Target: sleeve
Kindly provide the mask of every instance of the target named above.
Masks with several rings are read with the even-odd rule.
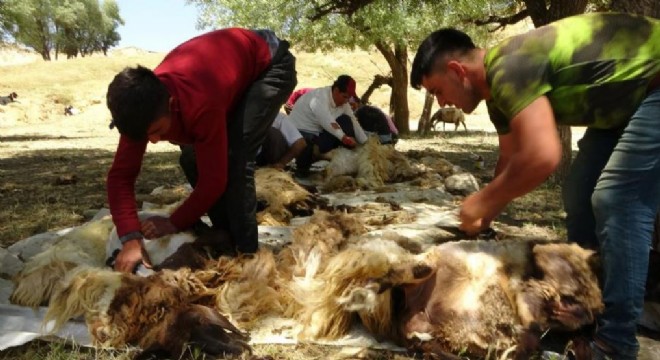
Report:
[[[122,135],[120,139],[114,158],[113,163],[108,173],[106,184],[106,188],[110,210],[114,224],[117,228],[117,232],[120,237],[128,233],[141,230],[141,225],[137,215],[137,208],[135,196],[135,183],[141,169],[142,162],[147,145],[147,141],[134,141]]]
[[[486,103],[489,115],[491,121],[495,127],[498,135],[504,135],[510,132],[509,121],[502,111],[499,110],[495,104],[491,101],[487,101]]]
[[[538,52],[525,51],[521,49],[508,54],[499,56],[489,60],[487,70],[487,78],[491,91],[491,100],[505,119],[509,121],[535,100],[553,89],[549,79],[550,67],[549,60],[546,53],[539,54]]]
[[[298,129],[287,119],[285,114],[283,117],[279,118],[279,128],[278,128],[283,135],[288,145],[290,146],[299,139],[303,137],[302,136]]]
[[[341,128],[338,125],[335,118],[330,111],[329,106],[323,99],[319,98],[315,98],[310,101],[310,107],[317,121],[322,128],[341,140],[345,134]]]
[[[363,144],[367,141],[368,137],[359,123],[351,108],[349,104],[344,104],[343,107],[344,107],[343,112],[351,118],[354,130],[356,141],[361,144]]]
[[[198,173],[198,180],[196,185],[189,197],[174,211],[170,218],[173,225],[180,229],[187,229],[203,216],[224,192],[227,184],[228,160],[228,153],[226,125],[226,111],[217,112],[213,111],[203,115],[197,123],[204,127],[195,129],[195,133],[203,135],[194,143]]]

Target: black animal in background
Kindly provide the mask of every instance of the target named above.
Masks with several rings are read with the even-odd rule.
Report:
[[[17,101],[15,100],[18,96],[16,92],[12,92],[7,96],[0,96],[0,105],[6,105],[12,102],[13,102]]]

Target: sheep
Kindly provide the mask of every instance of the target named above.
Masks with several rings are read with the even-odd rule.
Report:
[[[6,105],[12,102],[15,102],[18,96],[16,92],[12,92],[7,96],[0,96],[0,105]]]
[[[14,279],[16,286],[10,297],[12,303],[23,306],[36,307],[43,304],[47,304],[57,283],[71,270],[82,265],[93,267],[103,267],[106,260],[105,244],[113,228],[113,224],[110,218],[104,218],[73,229],[66,234],[56,239],[54,243],[42,253],[36,255],[26,263],[25,267]]]
[[[129,344],[141,346],[143,352],[140,357],[147,358],[149,354],[165,354],[180,359],[190,344],[199,346],[206,355],[239,355],[244,352],[251,352],[251,348],[247,343],[249,336],[238,329],[214,308],[193,303],[192,299],[208,291],[201,285],[191,287],[179,284],[178,281],[189,282],[190,278],[174,275],[168,278],[166,273],[160,273],[145,278],[136,275],[84,267],[80,267],[69,274],[54,294],[44,320],[54,322],[53,332],[58,329],[70,318],[83,315],[94,341],[101,346],[121,346]],[[192,292],[188,289],[198,289]]]
[[[575,330],[591,323],[603,308],[595,274],[597,265],[593,252],[570,244],[516,240],[451,242],[435,246],[422,253],[414,253],[399,242],[362,236],[366,229],[359,219],[348,214],[319,211],[305,224],[295,229],[293,243],[278,252],[263,248],[254,255],[208,261],[199,269],[160,270],[146,278],[83,266],[69,271],[52,296],[46,319],[55,321],[56,328],[72,317],[83,315],[96,343],[112,346],[135,344],[150,352],[162,351],[174,356],[180,354],[186,341],[198,342],[219,354],[250,351],[245,344],[247,332],[257,328],[260,320],[270,317],[288,318],[297,321],[296,333],[299,340],[336,339],[348,333],[356,317],[377,339],[390,340],[411,349],[449,358],[462,351],[475,356],[515,349],[516,359],[528,358],[537,347],[539,332],[548,329]],[[556,316],[554,310],[562,310],[563,316]]]
[[[366,143],[354,150],[343,148],[338,148],[330,152],[331,160],[324,170],[325,178],[325,183],[323,187],[326,192],[349,189],[355,187],[363,189],[373,189],[383,186],[386,182],[403,181],[416,177],[420,173],[412,167],[405,156],[390,146],[382,146],[376,137],[370,136]],[[355,176],[355,182],[348,181],[346,176]]]
[[[113,256],[121,247],[115,228],[110,217],[106,217],[75,228],[57,239],[50,247],[27,262],[25,267],[14,279],[16,286],[10,297],[12,303],[23,306],[34,307],[48,303],[56,284],[63,279],[66,273],[79,266],[87,266],[101,268],[111,264]],[[170,256],[174,254],[181,245],[193,242],[196,238],[191,232],[185,232],[152,240],[145,240],[145,247],[153,265],[157,266]],[[149,212],[140,212],[139,217],[143,220],[151,216],[165,213],[166,210],[158,211],[154,210]]]
[[[550,329],[572,331],[593,323],[594,317],[604,310],[596,273],[597,262],[593,252],[573,244],[541,243],[511,240],[498,242],[476,241],[453,242],[440,245],[423,254],[415,256],[404,256],[384,267],[383,262],[390,251],[380,254],[381,261],[367,260],[367,255],[358,253],[345,259],[336,267],[365,267],[360,272],[369,276],[351,278],[352,283],[342,291],[361,294],[352,299],[358,303],[344,304],[347,311],[353,308],[372,308],[379,303],[390,304],[392,317],[383,316],[383,312],[362,311],[358,313],[366,327],[378,337],[390,339],[408,348],[452,359],[451,353],[465,352],[474,356],[483,357],[489,352],[496,351],[505,353],[516,346],[516,359],[528,359],[536,349],[540,332]],[[379,278],[373,276],[375,269],[386,275]],[[565,316],[556,316],[554,310],[565,310]],[[378,252],[370,251],[368,255],[372,259]],[[369,299],[370,304],[361,304],[362,299]],[[334,278],[335,282],[346,281],[340,278]]]
[[[455,124],[455,132],[461,123],[464,127],[464,130],[467,131],[464,114],[460,109],[452,107],[447,108],[441,108],[437,110],[430,119],[431,127],[435,130],[438,123],[442,122],[443,126],[443,131],[445,131],[445,123],[451,123]]]

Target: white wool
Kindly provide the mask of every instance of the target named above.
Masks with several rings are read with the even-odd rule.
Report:
[[[358,159],[359,155],[358,151],[341,147],[331,151],[332,159],[325,169],[326,178],[330,178],[345,175],[354,175],[358,173]]]
[[[153,266],[157,266],[170,256],[174,254],[183,244],[190,243],[195,240],[195,236],[189,232],[184,232],[170,235],[155,239],[144,239],[144,245],[145,249]],[[119,240],[116,227],[113,227],[106,245],[106,258],[110,258],[116,250],[120,250],[122,246]],[[166,216],[167,214],[163,211],[151,211],[147,212],[140,212],[139,217],[141,221],[153,216]]]

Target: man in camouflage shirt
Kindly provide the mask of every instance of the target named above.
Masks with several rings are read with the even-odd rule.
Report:
[[[603,265],[603,300],[606,307],[592,343],[593,359],[635,359],[639,348],[635,335],[637,321],[642,309],[653,223],[660,201],[660,21],[626,14],[605,13],[574,16],[508,39],[491,49],[477,48],[467,34],[454,29],[441,29],[428,36],[420,46],[413,63],[411,82],[416,89],[423,87],[436,96],[440,106],[453,105],[470,114],[482,100],[486,100],[491,119],[498,132],[500,153],[493,180],[480,191],[466,198],[461,207],[461,228],[471,234],[485,228],[510,201],[531,191],[547,179],[561,161],[561,144],[556,128],[556,124],[588,127],[579,144],[579,151],[564,185],[563,197],[567,215],[568,240],[600,251]]]

